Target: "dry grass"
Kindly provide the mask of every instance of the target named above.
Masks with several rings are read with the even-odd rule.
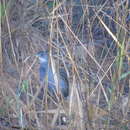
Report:
[[[84,0],[72,0],[68,1],[64,0],[22,0],[24,1],[16,0],[1,0],[0,5],[1,12],[0,15],[1,32],[0,53],[0,129],[11,129],[44,130],[86,130],[84,129],[93,130],[103,129],[105,130],[114,129],[125,130],[130,129],[130,117],[129,113],[130,109],[130,99],[129,95],[130,79],[130,40],[129,36],[130,26],[130,4],[129,0],[117,1],[92,0],[88,1]],[[39,97],[39,93],[42,94],[42,91],[39,82],[38,70],[39,66],[38,62],[34,55],[40,50],[48,50],[53,71],[55,73],[61,68],[65,69],[67,73],[69,82],[70,90],[69,98],[66,100],[60,99],[56,101],[47,94],[47,88],[45,82],[45,93],[42,100]],[[58,87],[58,78],[56,75],[54,78]]]

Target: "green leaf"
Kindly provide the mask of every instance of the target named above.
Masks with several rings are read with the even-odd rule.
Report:
[[[49,1],[48,3],[47,1],[48,8],[52,8],[53,6],[54,1],[53,3],[53,1]]]
[[[3,4],[0,4],[0,21],[5,14],[5,10]]]
[[[21,90],[22,92],[26,92],[27,91],[29,84],[28,86],[28,81],[26,80],[24,80],[22,84]]]
[[[108,90],[110,94],[112,93],[112,89],[108,87]]]
[[[124,73],[120,76],[119,80],[121,80],[125,78],[129,75],[130,75],[130,71],[129,71],[125,73]]]

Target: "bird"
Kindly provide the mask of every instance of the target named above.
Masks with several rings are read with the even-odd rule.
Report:
[[[46,79],[47,79],[48,85],[48,90],[52,97],[53,96],[54,96],[57,91],[56,90],[56,84],[54,79],[54,75],[52,69],[52,67],[49,61],[50,61],[49,55],[47,51],[41,51],[37,53],[36,56],[37,57],[38,57],[40,63],[39,72],[39,79],[41,83]],[[67,99],[67,98],[69,95],[69,84],[66,71],[63,69],[59,69],[58,83],[59,83],[58,85],[60,92],[61,93],[63,98]]]

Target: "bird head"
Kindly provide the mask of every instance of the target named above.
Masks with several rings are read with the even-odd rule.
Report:
[[[37,53],[36,56],[37,57],[39,58],[41,64],[42,63],[48,63],[48,53],[44,51],[41,51]]]

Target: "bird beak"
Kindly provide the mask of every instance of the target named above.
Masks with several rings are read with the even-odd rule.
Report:
[[[46,59],[42,57],[36,56],[40,61],[42,63],[46,63],[48,61]]]
[[[47,59],[38,55],[39,54],[34,55],[37,56],[35,57],[39,59],[41,63],[46,63],[47,61]]]
[[[42,63],[46,63],[47,61],[45,58],[39,57],[39,59]]]

